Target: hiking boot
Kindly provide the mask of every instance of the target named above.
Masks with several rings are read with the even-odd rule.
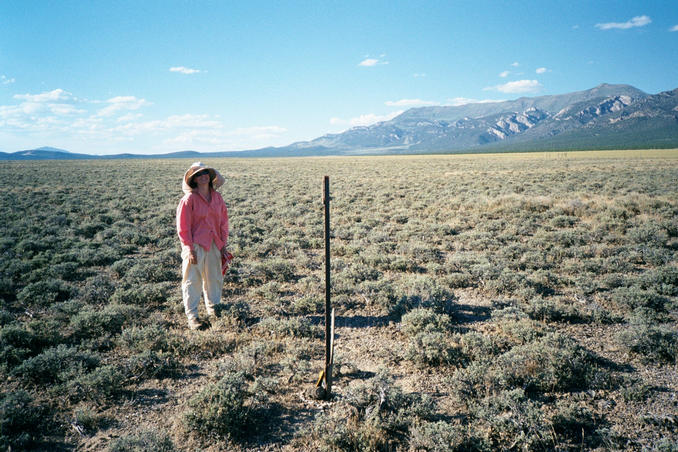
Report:
[[[191,330],[200,330],[204,329],[204,324],[197,318],[189,318],[188,321],[188,325]]]

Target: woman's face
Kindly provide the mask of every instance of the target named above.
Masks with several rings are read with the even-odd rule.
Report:
[[[209,176],[209,171],[207,170],[202,170],[198,172],[193,176],[193,181],[195,181],[198,185],[202,185],[209,184],[210,179]]]

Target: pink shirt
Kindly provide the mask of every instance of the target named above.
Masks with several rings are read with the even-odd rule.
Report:
[[[227,208],[220,194],[215,191],[211,191],[211,203],[202,195],[196,191],[186,195],[181,199],[177,208],[177,230],[182,246],[192,248],[194,243],[200,244],[205,250],[209,250],[213,241],[219,250],[227,243],[229,232],[228,215]]]

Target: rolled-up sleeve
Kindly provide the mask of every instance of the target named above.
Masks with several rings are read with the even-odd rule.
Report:
[[[182,198],[177,208],[176,222],[177,226],[177,230],[181,243],[182,247],[187,247],[191,249],[193,245],[193,240],[191,226],[191,209],[189,204],[190,200],[186,197]]]

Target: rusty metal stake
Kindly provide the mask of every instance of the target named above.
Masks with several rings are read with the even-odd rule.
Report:
[[[333,351],[334,341],[334,312],[331,308],[330,293],[331,288],[330,273],[330,205],[329,176],[324,176],[324,181],[323,200],[325,215],[325,306],[325,342],[326,346],[324,375],[325,379],[325,387],[326,393],[324,398],[329,399],[331,396]]]

